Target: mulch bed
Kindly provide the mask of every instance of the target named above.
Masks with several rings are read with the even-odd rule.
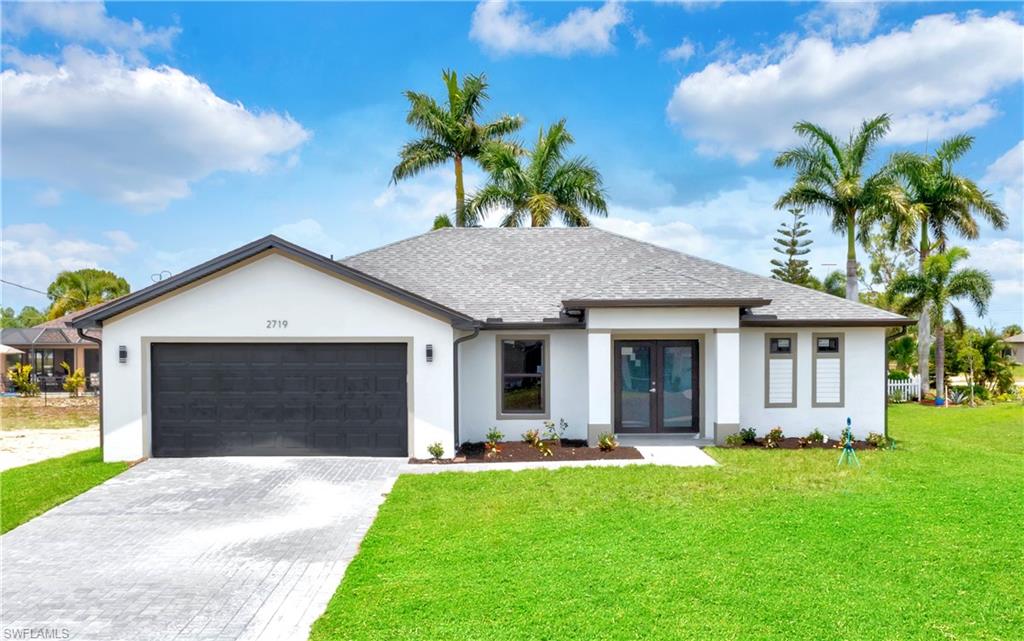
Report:
[[[841,449],[840,440],[832,439],[825,443],[801,443],[801,439],[797,437],[786,437],[779,441],[775,449],[789,450],[802,449]],[[763,439],[757,439],[752,443],[747,443],[737,446],[725,446],[723,447],[765,449],[763,443]],[[853,443],[853,449],[858,450],[877,449],[875,446],[865,441],[854,440]]]
[[[638,460],[644,457],[635,447],[620,446],[613,451],[603,451],[596,447],[588,447],[585,440],[566,440],[560,441],[546,441],[552,452],[551,456],[545,456],[536,448],[524,442],[503,442],[499,444],[500,453],[492,457],[487,457],[483,443],[463,443],[456,458],[439,460],[410,458],[409,463],[436,464],[486,463],[537,461],[558,461],[577,460],[582,461],[614,459]]]

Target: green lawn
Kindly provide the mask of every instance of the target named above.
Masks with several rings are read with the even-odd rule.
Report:
[[[326,612],[314,626],[311,639],[488,639],[686,639],[701,640],[1024,639],[1024,409],[1019,405],[940,409],[909,405],[891,408],[890,433],[899,440],[898,450],[863,452],[861,470],[836,469],[836,451],[709,450],[723,465],[714,469],[604,468],[400,477]]]
[[[100,448],[88,450],[0,472],[0,533],[4,533],[124,471],[129,465],[125,463],[103,463]]]

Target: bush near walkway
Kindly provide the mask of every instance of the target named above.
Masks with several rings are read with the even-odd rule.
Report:
[[[337,593],[312,630],[312,640],[415,639],[712,639],[805,640],[1019,639],[1024,626],[1024,464],[1024,409],[1021,404],[941,409],[908,404],[890,408],[890,435],[899,440],[896,451],[862,451],[860,469],[837,468],[835,450],[708,449],[724,465],[714,468],[626,467],[402,476],[388,497]]]

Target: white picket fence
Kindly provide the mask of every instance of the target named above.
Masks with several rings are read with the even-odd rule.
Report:
[[[888,398],[902,401],[915,400],[919,400],[920,396],[920,377],[916,375],[908,379],[904,380],[897,380],[889,379],[887,389]]]

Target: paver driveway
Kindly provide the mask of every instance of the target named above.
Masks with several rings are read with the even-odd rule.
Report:
[[[151,641],[167,639],[267,640],[271,641],[306,640],[309,626],[324,609],[403,463],[400,459],[304,458],[152,459],[2,536],[2,638],[40,638]]]

